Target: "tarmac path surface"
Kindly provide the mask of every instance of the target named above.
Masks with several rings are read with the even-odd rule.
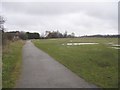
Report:
[[[86,81],[79,77],[68,69],[66,67],[55,60],[47,54],[41,50],[34,46],[34,45],[31,41],[27,41],[23,48],[23,55],[22,68],[20,78],[17,83],[16,88],[97,88],[96,86],[86,82]]]

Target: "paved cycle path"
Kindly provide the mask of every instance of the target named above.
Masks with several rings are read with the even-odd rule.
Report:
[[[20,77],[20,78],[17,83],[16,88],[97,88],[96,86],[86,82],[86,81],[79,77],[64,66],[55,60],[47,54],[41,50],[34,46],[34,45],[31,41],[27,41],[23,48],[23,56],[22,67],[22,71]]]

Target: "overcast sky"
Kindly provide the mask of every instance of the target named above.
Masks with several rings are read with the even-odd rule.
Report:
[[[6,19],[5,27],[7,28],[7,31],[12,31],[14,30],[34,32],[38,32],[41,34],[42,34],[46,31],[56,31],[58,30],[63,33],[66,31],[69,33],[75,32],[73,33],[78,36],[84,35],[103,34],[117,34],[118,32],[118,3],[116,2],[2,2],[2,14]]]

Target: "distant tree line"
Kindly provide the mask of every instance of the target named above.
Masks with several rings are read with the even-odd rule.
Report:
[[[10,32],[6,32],[7,39],[10,40],[16,40],[20,39],[24,40],[31,39],[39,39],[40,37],[39,33],[35,33],[27,32],[20,31],[22,32],[18,31],[12,31]]]
[[[68,34],[67,35],[67,31],[66,30],[64,34],[63,32],[63,34],[58,31],[46,31],[45,38],[74,38],[75,36],[75,34],[74,33]]]
[[[75,34],[73,33],[69,34],[68,35],[66,30],[64,34],[63,34],[58,31],[46,31],[44,37],[40,36],[40,34],[35,32],[34,33],[21,31],[16,31],[4,32],[4,31],[3,29],[4,34],[3,37],[4,35],[6,40],[10,40],[14,41],[20,39],[24,40],[31,39],[40,39],[45,38],[43,39],[52,38],[74,38],[75,36]]]
[[[39,33],[34,33],[26,32],[27,39],[39,39],[40,37]]]
[[[82,37],[97,37],[110,38],[120,38],[120,37],[119,33],[118,35],[91,35],[87,36],[89,35],[81,36]]]

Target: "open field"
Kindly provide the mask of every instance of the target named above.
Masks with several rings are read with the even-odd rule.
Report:
[[[111,44],[110,43],[114,44],[118,44],[118,39],[116,38],[70,38],[66,39],[49,39],[33,40],[34,43],[37,47],[46,52],[51,56],[64,65],[72,71],[78,75],[83,78],[87,81],[92,83],[100,87],[109,88],[118,87],[118,49],[111,48]],[[98,43],[100,44],[86,45],[68,45],[66,44],[71,42],[74,43],[80,42],[79,43],[83,42],[90,43]]]
[[[3,55],[2,60],[3,64],[2,69],[2,87],[5,88],[11,88],[15,86],[16,82],[17,78],[18,79],[20,72],[21,67],[22,55],[22,47],[24,44],[24,42],[22,41],[16,41],[14,42],[10,42],[9,45],[6,45],[3,50]]]

